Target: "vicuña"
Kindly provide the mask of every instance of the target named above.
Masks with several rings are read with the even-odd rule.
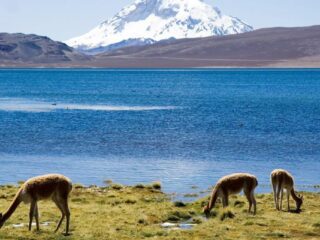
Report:
[[[211,198],[208,204],[204,208],[204,213],[209,216],[211,209],[214,208],[216,202],[219,197],[222,198],[223,207],[228,206],[228,199],[229,195],[234,194],[238,194],[243,190],[246,197],[247,197],[249,204],[249,212],[251,212],[252,204],[254,208],[253,214],[256,214],[256,201],[254,195],[254,191],[258,184],[257,178],[253,175],[245,173],[235,173],[237,174],[232,174],[224,177],[219,180],[214,188],[212,192]]]
[[[281,169],[277,169],[271,172],[271,184],[272,182],[274,196],[275,206],[277,210],[282,210],[283,190],[286,189],[287,195],[287,207],[289,212],[290,210],[289,195],[291,194],[292,197],[296,203],[296,211],[300,211],[301,206],[303,202],[303,196],[299,196],[295,193],[294,186],[294,180],[292,176],[288,171]]]
[[[4,214],[0,214],[0,229],[7,220],[8,220],[15,211],[21,202],[30,203],[29,222],[29,230],[31,230],[32,225],[33,217],[35,217],[37,230],[39,231],[39,215],[37,203],[40,200],[50,199],[54,202],[61,212],[62,216],[59,222],[55,231],[59,229],[65,217],[66,217],[66,235],[69,234],[70,212],[68,205],[68,198],[70,193],[72,189],[72,184],[70,180],[66,177],[62,175],[56,174],[51,174],[49,175],[39,176],[30,179],[23,184],[15,196],[13,201],[8,209]]]

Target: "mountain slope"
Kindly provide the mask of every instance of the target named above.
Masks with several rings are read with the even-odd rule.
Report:
[[[97,55],[95,61],[102,63],[106,66],[114,66],[112,62],[117,63],[117,66],[146,67],[193,67],[216,66],[265,66],[269,65],[286,66],[316,66],[320,67],[320,26],[313,26],[309,27],[289,28],[273,28],[256,30],[251,32],[236,35],[202,38],[177,40],[160,42],[149,46],[131,47],[119,49],[111,52]]]
[[[85,61],[89,60],[89,57],[79,53],[70,47],[63,43],[54,41],[46,37],[36,35],[32,34],[26,34],[18,33],[14,34],[4,33],[0,33],[0,64],[8,63],[18,64],[37,63],[59,63],[81,61]]]
[[[156,41],[168,39],[177,39],[203,37],[234,34],[253,30],[250,26],[238,19],[233,17],[223,15],[219,10],[205,3],[201,0],[136,0],[133,4],[124,8],[110,20],[101,24],[86,34],[66,41],[67,44],[80,50],[94,52],[108,50],[107,46],[126,41],[132,43],[134,41],[145,42],[146,45]],[[121,47],[126,46],[122,43]]]

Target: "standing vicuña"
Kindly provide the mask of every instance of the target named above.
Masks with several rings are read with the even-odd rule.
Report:
[[[16,195],[11,205],[8,209],[4,214],[0,214],[0,229],[15,211],[21,202],[27,203],[31,204],[29,215],[29,230],[31,230],[32,222],[34,216],[36,220],[37,229],[39,232],[39,215],[38,210],[37,201],[41,200],[50,199],[55,203],[60,210],[62,214],[62,216],[55,231],[57,231],[65,217],[67,218],[66,227],[66,235],[68,235],[69,231],[70,213],[68,205],[68,196],[72,189],[72,184],[70,180],[66,177],[62,175],[52,174],[31,178],[23,184]]]
[[[216,185],[212,192],[211,198],[208,204],[204,208],[204,213],[208,216],[211,210],[214,206],[218,197],[222,198],[223,207],[228,206],[228,199],[229,195],[234,194],[238,194],[243,190],[248,200],[249,204],[249,212],[251,212],[252,204],[254,207],[254,214],[256,214],[256,201],[254,195],[254,191],[258,184],[257,178],[253,175],[244,173],[235,173],[237,174],[232,174],[224,177],[219,180]]]
[[[275,206],[277,210],[282,210],[283,190],[286,189],[287,195],[288,211],[290,211],[289,196],[290,193],[292,197],[296,203],[296,211],[300,211],[301,206],[303,202],[303,196],[297,196],[294,189],[294,180],[292,176],[288,171],[280,169],[277,169],[271,172],[271,182],[273,187]]]

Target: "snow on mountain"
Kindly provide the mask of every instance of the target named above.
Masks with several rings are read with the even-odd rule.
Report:
[[[66,41],[67,44],[82,51],[90,51],[94,53],[110,50],[110,45],[112,50],[119,47],[127,46],[126,43],[131,46],[136,43],[140,45],[145,44],[151,44],[159,40],[204,37],[219,35],[226,35],[247,32],[253,30],[253,28],[240,20],[240,19],[224,15],[216,8],[203,2],[203,0],[136,0],[134,3],[124,8],[110,20],[104,22],[89,32],[81,36]]]

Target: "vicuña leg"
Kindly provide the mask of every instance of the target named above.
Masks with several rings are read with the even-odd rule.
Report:
[[[256,213],[257,205],[256,207],[256,202],[254,194],[254,191],[251,191],[250,198],[251,196],[251,200],[253,204],[254,210],[253,214],[255,215]]]
[[[39,219],[38,204],[36,203],[35,205],[34,214],[36,222],[37,231],[41,230],[40,229]]]
[[[276,197],[277,205],[276,208],[277,206],[277,210],[280,210],[280,197],[281,189],[281,185],[278,184],[277,187],[277,192]]]
[[[290,196],[290,192],[287,188],[286,192],[287,194],[287,205],[288,213],[290,210],[290,198],[289,200]]]
[[[283,198],[283,191],[284,191],[282,187],[281,186],[280,200],[280,210],[282,210]]]
[[[29,231],[31,231],[32,227],[32,223],[35,212],[36,201],[34,199],[31,203],[30,207],[29,216]]]
[[[62,205],[63,207],[64,213],[66,216],[66,233],[64,234],[68,235],[69,233],[70,216],[70,212],[68,204],[68,201],[66,197],[63,201]]]
[[[277,186],[275,182],[274,182],[272,178],[273,192],[274,198],[275,208],[278,209],[277,200]]]
[[[244,190],[245,195],[249,203],[249,207],[248,212],[250,213],[251,212],[252,204],[253,204],[250,192],[248,190]]]
[[[60,220],[56,228],[55,232],[57,232],[59,229],[65,217],[65,212],[64,214],[63,208],[60,202],[55,198],[53,198],[53,202],[54,201],[56,205],[59,209],[60,210],[62,215]]]

